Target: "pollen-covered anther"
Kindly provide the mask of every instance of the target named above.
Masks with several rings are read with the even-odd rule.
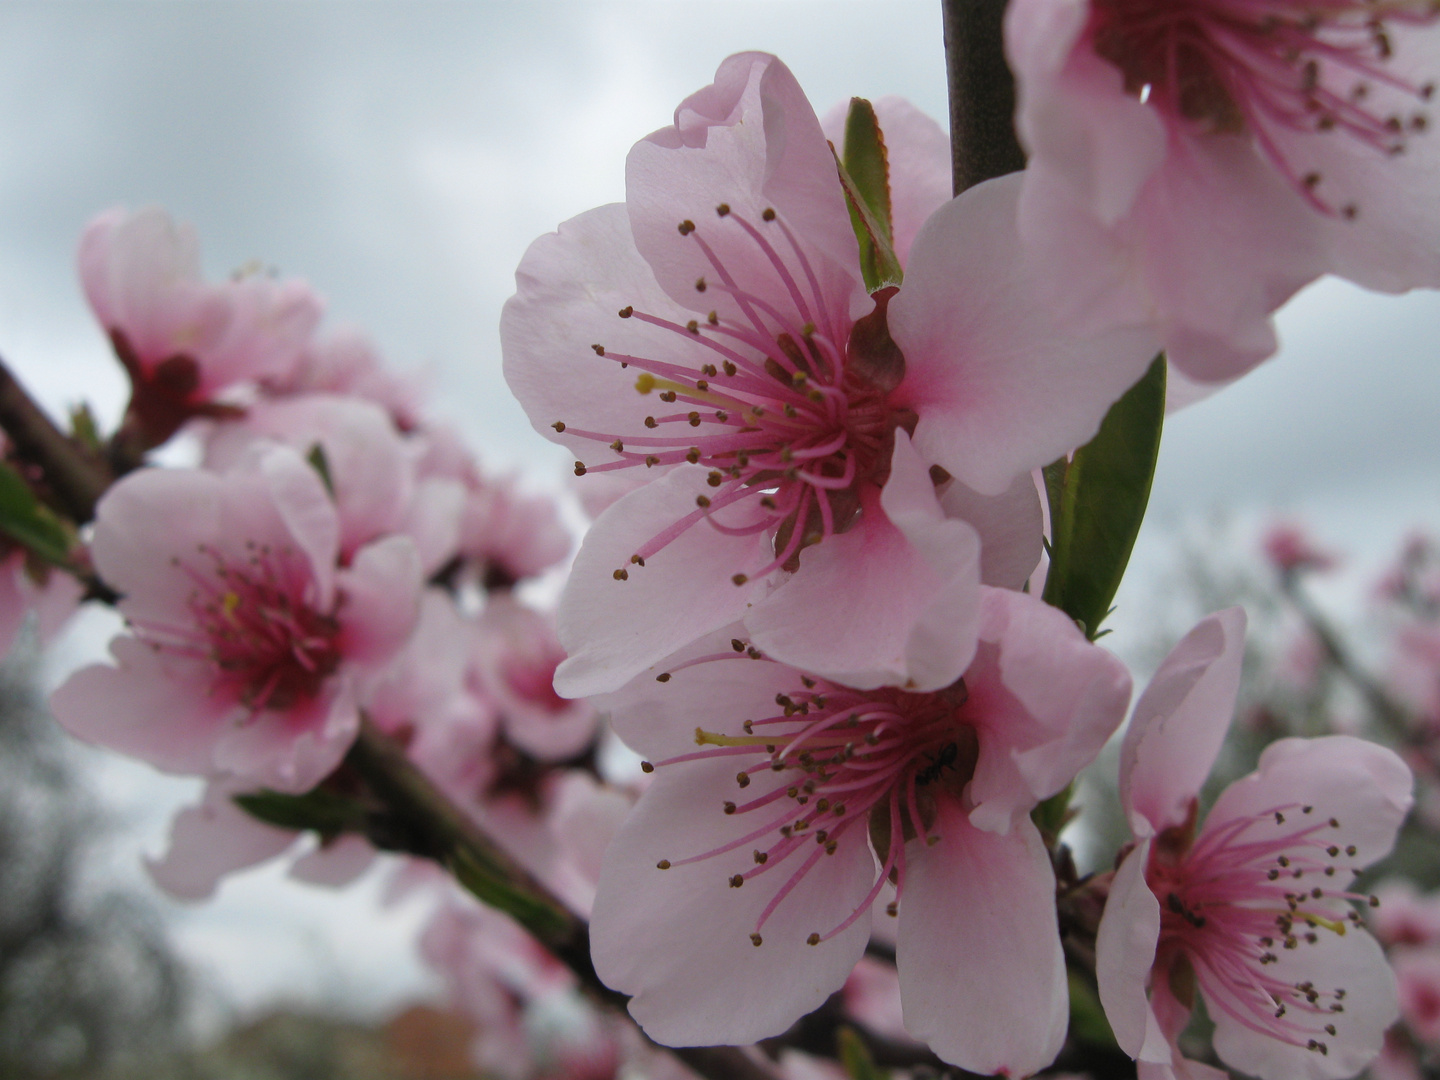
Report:
[[[757,849],[753,851],[753,856],[754,862],[758,865],[764,865],[768,860],[768,853]]]
[[[686,325],[686,329],[689,333],[698,335],[699,331],[699,324],[697,320],[689,320]]]
[[[577,477],[586,475],[587,469],[584,463],[577,460],[574,464],[574,473]]]
[[[749,935],[752,943],[755,947],[760,947],[763,943],[763,937],[758,933],[752,933]]]
[[[623,319],[627,319],[632,317],[634,312],[633,306],[627,305],[619,310],[618,313],[619,317]]]
[[[811,946],[816,946],[820,943],[821,939],[820,935],[816,932],[812,932],[806,939],[806,943]]]
[[[748,787],[751,781],[750,774],[747,772],[742,771],[737,773],[736,780],[739,787],[744,788]]]
[[[670,868],[671,864],[668,859],[660,859],[656,865],[657,869],[666,870]]]
[[[729,204],[723,202],[717,205],[716,210],[717,216],[722,218],[728,216],[731,211]]]
[[[649,774],[655,772],[655,765],[647,760],[644,761],[641,761],[640,765],[642,772]]]
[[[711,501],[706,495],[698,495],[696,498],[696,506],[702,509],[708,509],[711,505]]]
[[[623,452],[624,448],[623,441],[618,438],[608,445],[611,449],[617,452]]]
[[[678,224],[678,230],[681,236],[687,236],[694,232],[696,227],[692,220],[687,219]]]
[[[598,343],[594,343],[591,347],[596,354],[601,357],[605,356],[605,350],[604,346]]]
[[[738,873],[733,875],[729,878],[729,884],[731,888],[739,888],[743,886],[745,880],[743,875]]]
[[[670,681],[672,676],[669,672],[665,672],[656,676],[656,682],[661,683],[666,683]]]
[[[630,560],[631,564],[637,565],[641,567],[645,567],[645,559],[638,554],[632,554]]]
[[[695,290],[701,293],[705,292],[708,286],[704,277],[702,276],[695,281]]]
[[[748,580],[747,574],[739,573],[735,573],[731,579],[733,584],[737,586],[742,586],[746,584]]]
[[[699,447],[691,447],[687,452],[685,456],[685,460],[693,464],[698,463],[702,455]]]
[[[723,812],[727,815],[732,815],[736,813],[737,806],[734,802],[728,801],[723,802]]]
[[[624,568],[619,568],[612,572],[612,578],[617,581],[625,581],[629,579],[628,571]]]
[[[550,426],[558,433],[563,433],[566,429],[566,424],[561,421],[556,421]]]
[[[775,210],[767,207],[762,212],[761,216],[764,221],[769,222],[773,222],[777,217]]]

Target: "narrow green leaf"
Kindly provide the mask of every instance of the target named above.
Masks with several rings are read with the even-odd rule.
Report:
[[[347,832],[363,833],[369,812],[363,803],[324,789],[318,788],[299,795],[290,795],[267,790],[234,796],[233,801],[250,815],[267,824],[296,831],[312,830],[329,839]]]
[[[565,933],[572,923],[570,917],[547,901],[518,888],[499,873],[484,864],[463,849],[459,849],[449,861],[449,869],[458,882],[478,899],[487,905],[510,915],[543,941],[551,940]]]
[[[1104,1048],[1116,1048],[1116,1042],[1102,1005],[1095,990],[1084,977],[1072,970],[1067,972],[1070,1004],[1070,1032],[1079,1040]]]
[[[312,445],[306,457],[307,462],[313,467],[321,479],[328,494],[334,499],[335,491],[329,463],[323,445],[317,442]]]
[[[73,533],[52,511],[38,500],[20,474],[8,465],[0,464],[0,530],[43,560],[54,565],[68,566]]]
[[[837,165],[860,250],[861,269],[868,291],[874,293],[882,288],[900,284],[902,272],[893,248],[892,214],[887,150],[873,107],[864,98],[852,98],[847,118],[843,149],[837,156]]]
[[[836,1037],[839,1056],[842,1067],[851,1080],[887,1080],[888,1073],[877,1066],[864,1043],[855,1030],[847,1026],[841,1026],[837,1031]]]
[[[1044,592],[1045,601],[1060,608],[1077,621],[1092,640],[1097,637],[1122,578],[1146,510],[1158,452],[1164,416],[1166,364],[1162,353],[1138,382],[1112,406],[1095,437],[1067,461],[1056,462],[1044,470],[1051,511],[1051,565]]]

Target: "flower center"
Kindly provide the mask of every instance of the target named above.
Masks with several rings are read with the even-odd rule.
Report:
[[[235,700],[253,712],[285,709],[316,696],[322,683],[339,666],[338,624],[332,615],[315,611],[304,598],[310,576],[300,557],[293,550],[250,543],[248,556],[238,564],[205,544],[198,551],[211,565],[203,570],[187,564],[182,568],[194,585],[187,603],[194,623],[185,627],[145,621],[134,624],[138,635],[158,650],[210,662],[213,667],[212,693]]]
[[[790,693],[777,694],[774,714],[745,720],[737,732],[712,732],[697,728],[694,737],[701,750],[643,766],[648,770],[725,757],[736,757],[738,789],[748,789],[753,781],[783,773],[785,779],[753,799],[723,802],[719,810],[727,815],[752,815],[754,824],[735,840],[699,854],[658,864],[660,869],[697,862],[753,845],[753,868],[728,878],[732,888],[763,874],[781,874],[787,877],[758,917],[750,941],[762,945],[762,928],[776,909],[823,856],[833,854],[847,831],[866,830],[883,865],[868,894],[839,925],[809,934],[811,946],[839,935],[866,912],[889,879],[903,895],[905,875],[905,841],[920,838],[934,844],[935,800],[943,795],[958,797],[973,774],[979,750],[975,729],[964,717],[967,694],[963,681],[941,691],[916,695],[888,687],[862,692],[800,675],[800,686]],[[763,658],[757,650],[737,639],[731,653],[698,658],[680,666]],[[897,915],[898,900],[887,908],[888,915]],[[658,681],[668,682],[673,673],[664,673]]]
[[[704,232],[687,219],[678,231],[701,249],[714,274],[696,280],[696,292],[722,294],[739,317],[722,317],[717,310],[685,324],[628,306],[618,313],[676,335],[676,352],[664,358],[623,354],[594,344],[595,355],[638,371],[634,389],[675,409],[654,411],[628,432],[584,432],[557,420],[555,430],[607,444],[617,458],[598,464],[575,463],[576,475],[689,462],[710,470],[694,510],[651,538],[630,559],[639,566],[701,520],[727,535],[768,534],[773,542],[775,561],[755,576],[797,567],[801,550],[849,527],[862,511],[863,492],[886,482],[896,426],[914,427],[914,413],[890,407],[888,396],[903,376],[903,358],[887,332],[884,313],[893,289],[877,295],[875,312],[854,323],[846,310],[831,310],[814,269],[791,230],[773,210],[764,210],[759,226],[721,203],[715,232],[726,242],[755,246],[775,273],[762,286],[739,283]],[[629,572],[621,567],[614,575],[624,581]]]
[[[1124,73],[1126,91],[1159,109],[1170,121],[1192,125],[1209,134],[1251,133],[1267,158],[1318,210],[1353,218],[1358,210],[1352,201],[1337,206],[1323,191],[1323,174],[1299,165],[1281,141],[1285,133],[1341,132],[1382,154],[1401,154],[1410,138],[1428,129],[1428,115],[1422,106],[1433,96],[1434,83],[1414,84],[1391,69],[1393,27],[1433,25],[1440,17],[1440,7],[1431,0],[1167,0],[1094,0],[1089,30],[1094,50]]]
[[[1286,805],[1203,832],[1191,850],[1177,854],[1162,841],[1154,847],[1146,881],[1161,903],[1161,933],[1155,970],[1176,970],[1175,961],[1186,960],[1207,1003],[1258,1033],[1327,1055],[1327,1037],[1335,1037],[1345,1009],[1346,988],[1285,979],[1285,953],[1320,944],[1322,933],[1342,935],[1363,922],[1351,902],[1360,900],[1374,906],[1378,901],[1342,887],[1359,869],[1351,861],[1361,856],[1354,845],[1342,846],[1333,839],[1341,823],[1312,806]],[[1342,886],[1330,885],[1339,874]]]

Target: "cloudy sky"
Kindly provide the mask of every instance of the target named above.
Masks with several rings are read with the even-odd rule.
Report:
[[[488,465],[520,469],[536,487],[561,488],[565,456],[534,435],[501,381],[496,326],[518,259],[531,239],[585,208],[623,197],[623,157],[634,140],[667,122],[677,101],[707,82],[721,58],[742,48],[775,51],[789,63],[821,111],[849,95],[903,94],[938,117],[946,112],[938,4],[933,0],[764,0],[745,2],[285,3],[11,3],[0,6],[0,354],[56,410],[86,398],[112,419],[121,404],[122,380],[80,297],[73,270],[74,243],[89,217],[111,205],[161,204],[199,229],[208,270],[217,276],[253,260],[308,279],[329,301],[330,321],[364,327],[393,364],[430,371],[439,413],[459,425]],[[1160,565],[1176,528],[1219,507],[1257,520],[1275,512],[1304,512],[1331,541],[1373,563],[1409,523],[1440,525],[1440,299],[1431,294],[1387,299],[1327,281],[1302,294],[1282,316],[1283,354],[1238,385],[1179,415],[1168,425],[1141,564]],[[247,1001],[294,982],[323,995],[329,985],[413,984],[414,970],[402,968],[408,923],[394,918],[385,936],[332,917],[334,898],[284,889],[272,874],[230,886],[213,907],[176,919],[186,952],[231,974],[226,985]],[[140,820],[133,846],[155,848],[165,808],[188,789],[119,766],[106,768],[107,786]],[[374,899],[344,901],[352,915]]]

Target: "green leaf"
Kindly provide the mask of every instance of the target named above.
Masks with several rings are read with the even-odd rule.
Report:
[[[312,830],[329,839],[347,832],[363,833],[370,812],[364,803],[321,788],[299,795],[290,795],[267,790],[234,796],[233,801],[242,809],[262,822],[281,828],[298,831]]]
[[[1069,804],[1073,794],[1074,781],[1055,795],[1039,803],[1031,813],[1032,819],[1046,841],[1047,846],[1052,848],[1060,833],[1073,817]]]
[[[307,462],[313,467],[321,479],[327,492],[333,501],[335,492],[332,476],[328,461],[323,445],[317,442],[312,445],[306,457]]]
[[[0,464],[0,530],[46,562],[59,566],[68,566],[73,535],[67,525],[38,499],[20,474],[8,465]]]
[[[1051,514],[1051,563],[1043,598],[1078,621],[1091,641],[1097,637],[1122,578],[1146,510],[1158,452],[1164,416],[1166,365],[1163,353],[1156,358],[1144,376],[1111,407],[1095,437],[1071,457],[1046,467],[1044,473]]]
[[[1103,1048],[1117,1048],[1116,1041],[1102,1005],[1095,990],[1085,978],[1075,971],[1067,971],[1070,1006],[1070,1033],[1080,1040]]]
[[[837,1045],[842,1068],[852,1080],[886,1080],[888,1073],[878,1067],[875,1063],[863,1041],[854,1029],[842,1025],[837,1031]]]
[[[457,881],[483,903],[512,916],[524,927],[543,941],[552,940],[566,933],[573,922],[568,915],[544,899],[534,896],[506,880],[501,872],[483,863],[462,847],[448,861],[448,868]]]
[[[873,294],[884,287],[900,285],[902,272],[893,248],[892,214],[887,151],[874,109],[866,99],[852,97],[847,117],[843,151],[837,157],[837,166],[849,209],[852,223],[860,248],[861,269],[868,291]]]

